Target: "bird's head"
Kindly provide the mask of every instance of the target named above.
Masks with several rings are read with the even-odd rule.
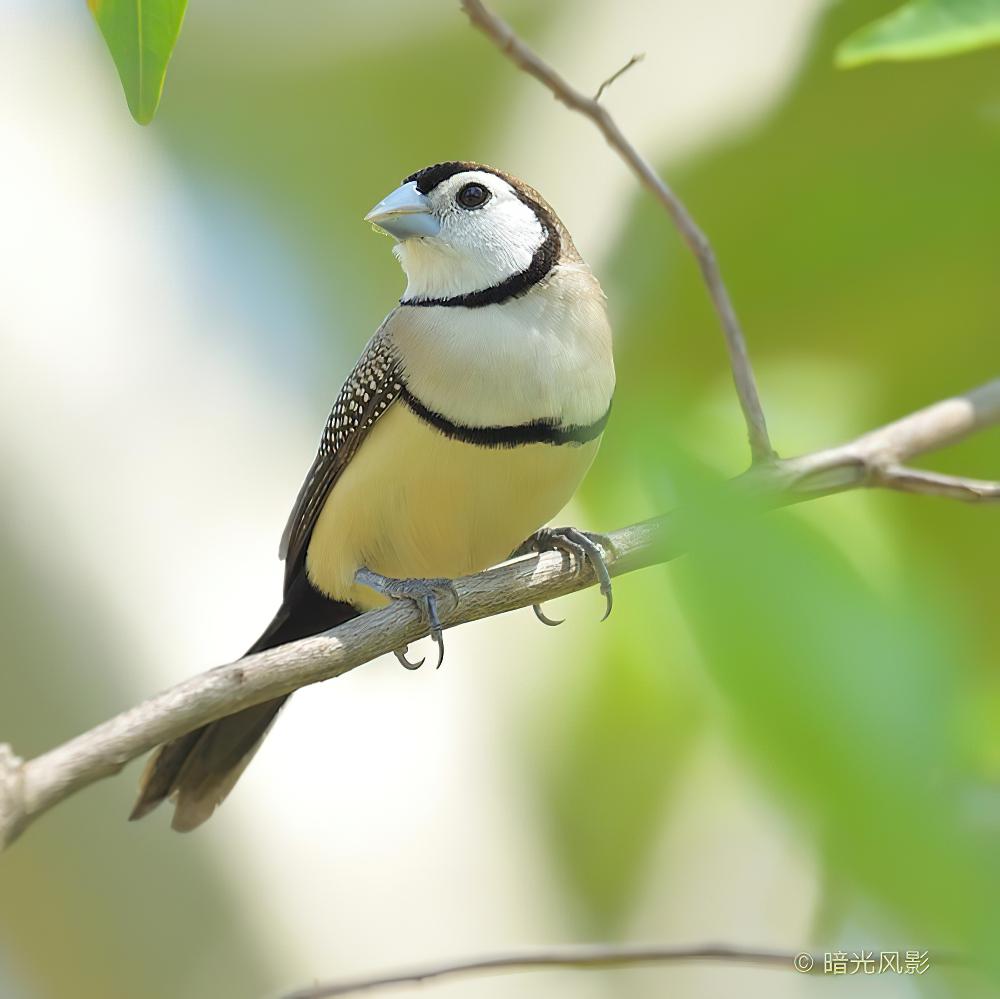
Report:
[[[403,302],[449,301],[478,295],[481,304],[523,293],[542,278],[573,248],[561,223],[539,194],[517,179],[485,165],[468,162],[450,162],[432,165],[407,177],[403,183],[370,211],[366,219],[398,240],[394,250],[409,280]]]

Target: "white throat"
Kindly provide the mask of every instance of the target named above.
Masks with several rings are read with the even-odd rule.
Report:
[[[530,266],[535,251],[519,247],[501,255],[480,256],[463,253],[435,240],[416,238],[396,244],[393,250],[407,277],[407,284],[402,300],[450,298],[489,288],[499,284]]]
[[[491,288],[528,269],[535,255],[548,236],[546,229],[528,206],[511,197],[509,201],[488,207],[490,212],[450,212],[443,219],[439,236],[410,238],[396,244],[393,251],[407,275],[407,286],[402,300],[421,298],[451,298]]]

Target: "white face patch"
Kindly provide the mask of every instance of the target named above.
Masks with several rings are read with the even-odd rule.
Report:
[[[469,170],[453,175],[436,186],[428,195],[435,216],[441,224],[440,232],[432,237],[414,237],[396,244],[394,251],[407,276],[408,282],[403,300],[418,298],[451,298],[491,288],[528,269],[548,234],[532,207],[521,200],[511,185],[501,178],[485,171]],[[487,200],[477,207],[465,207],[461,192],[474,184],[488,192]],[[466,194],[464,200],[475,201]]]

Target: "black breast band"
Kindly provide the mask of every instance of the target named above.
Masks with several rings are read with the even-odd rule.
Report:
[[[424,405],[404,384],[400,391],[400,397],[416,416],[437,429],[447,437],[478,446],[489,448],[511,448],[524,445],[535,444],[563,445],[568,444],[582,445],[599,437],[603,431],[610,415],[610,408],[596,421],[587,425],[561,425],[552,420],[539,420],[528,423],[506,426],[470,426],[453,422],[448,418]]]
[[[557,230],[542,222],[547,234],[545,240],[535,252],[528,267],[487,288],[451,297],[437,298],[416,298],[400,300],[400,306],[425,307],[434,306],[476,308],[489,305],[500,304],[523,295],[546,276],[556,264],[561,250],[561,243]]]

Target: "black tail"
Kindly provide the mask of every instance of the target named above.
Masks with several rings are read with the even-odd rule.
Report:
[[[160,747],[148,764],[141,779],[139,796],[129,818],[133,820],[141,818],[170,796],[176,804],[171,827],[178,831],[189,831],[206,821],[231,790],[251,759],[287,698],[286,696],[248,708],[204,726]],[[248,655],[319,633],[357,616],[358,612],[348,604],[332,601],[311,586],[303,570],[288,589],[282,606],[266,630],[247,651]]]

